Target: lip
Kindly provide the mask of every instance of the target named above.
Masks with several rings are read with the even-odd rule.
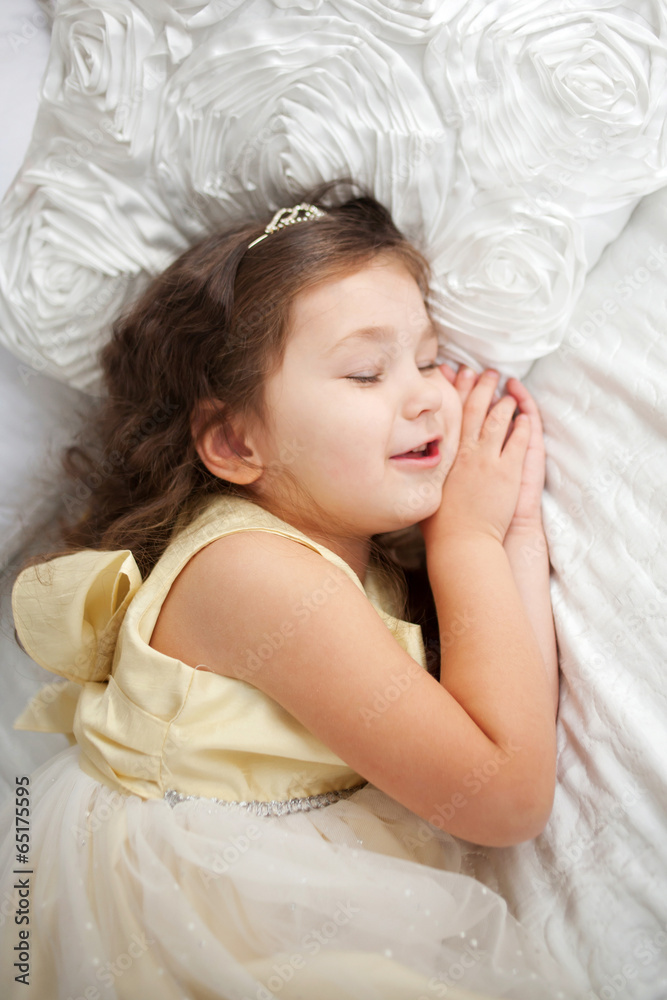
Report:
[[[409,456],[405,454],[395,456],[391,456],[390,460],[407,466],[419,468],[430,468],[436,466],[441,460],[441,455],[439,449],[441,438],[436,438],[422,443],[429,445],[423,457]]]

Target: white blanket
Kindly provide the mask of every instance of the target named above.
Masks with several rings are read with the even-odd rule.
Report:
[[[589,1000],[663,1000],[667,994],[667,555],[665,540],[667,501],[667,189],[643,199],[625,230],[607,250],[591,275],[560,350],[536,363],[525,381],[538,401],[544,421],[548,459],[544,514],[552,565],[552,595],[562,674],[558,732],[559,757],[554,811],[545,833],[534,841],[506,849],[483,849],[477,873],[505,895],[517,917],[541,928],[554,957],[580,974],[583,987],[593,988]]]

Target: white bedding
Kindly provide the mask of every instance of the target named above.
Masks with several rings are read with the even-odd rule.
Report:
[[[599,998],[665,998],[667,991],[667,560],[665,541],[667,503],[667,189],[643,199],[623,233],[609,246],[591,275],[560,350],[534,364],[526,382],[540,404],[546,432],[547,484],[543,508],[553,570],[552,595],[562,676],[558,731],[558,783],[553,813],[545,833],[533,842],[502,850],[484,849],[478,873],[503,892],[520,917],[541,927],[554,957],[580,973],[582,986],[590,984]]]
[[[152,12],[138,41],[158,45],[146,66],[173,99],[162,110],[155,133],[166,156],[152,161],[146,120],[129,118],[134,132],[72,167],[81,193],[76,210],[95,235],[96,271],[84,291],[102,295],[98,320],[113,315],[128,287],[109,271],[103,219],[92,208],[95,191],[104,190],[111,215],[128,210],[132,227],[131,264],[120,276],[147,274],[200,232],[208,215],[219,223],[230,217],[245,183],[244,209],[278,197],[281,172],[292,183],[318,179],[338,167],[355,168],[428,244],[442,279],[435,306],[449,323],[449,353],[525,376],[544,416],[548,459],[544,513],[553,567],[552,594],[562,670],[557,795],[549,827],[537,841],[507,849],[481,849],[477,875],[502,892],[518,917],[540,927],[554,956],[578,974],[586,1000],[663,1000],[667,993],[667,670],[665,617],[667,586],[665,546],[667,338],[667,189],[665,119],[665,3],[561,2],[441,3],[261,0],[225,4],[60,0],[65,11],[124,11],[135,28]],[[39,324],[29,325],[33,280],[26,268],[5,292],[0,337],[3,490],[0,550],[7,561],[1,577],[0,661],[5,672],[0,717],[0,791],[65,745],[64,737],[12,732],[11,723],[32,693],[51,678],[17,648],[8,597],[17,563],[48,538],[30,535],[53,518],[62,490],[56,480],[56,445],[72,435],[95,374],[83,333],[78,355],[45,350],[57,382],[36,364]],[[590,117],[606,145],[589,147],[573,172],[571,121],[538,75],[560,58],[583,89],[596,67],[600,115]],[[26,183],[39,188],[35,157],[47,157],[57,120],[68,142],[81,123],[92,129],[101,94],[90,84],[89,102],[58,109],[43,102]],[[1,11],[34,37],[16,50],[36,82],[45,63],[47,29],[35,2],[14,0]],[[266,66],[291,64],[289,79],[258,73],[243,117],[226,119],[219,108],[235,109],[246,61],[233,53],[256,36]],[[8,183],[26,149],[35,102],[30,86],[1,110],[19,123],[4,178]],[[392,50],[392,75],[383,75],[380,61],[369,61],[368,106],[362,112],[352,99],[366,65],[357,50],[370,33],[374,56]],[[34,201],[20,184],[7,203],[12,232],[27,231]],[[74,280],[65,290],[62,316],[53,312],[56,335],[80,305]],[[316,132],[317,107],[338,94],[325,134]],[[205,158],[223,156],[233,146],[236,162],[213,175]],[[4,95],[18,63],[0,61]],[[293,18],[311,19],[318,35],[300,35]],[[160,185],[147,187],[143,172],[157,161]],[[65,225],[72,227],[71,201],[58,203]],[[546,252],[542,266],[532,267],[529,246]],[[12,237],[13,252],[29,263],[25,244]],[[198,107],[207,111],[197,129],[187,123]],[[502,83],[482,90],[473,72]],[[66,64],[67,52],[52,52],[52,68]],[[526,64],[529,55],[540,72],[532,78]],[[625,86],[626,104],[611,107]],[[395,125],[393,133],[381,127],[383,115]],[[275,87],[273,105],[261,87]],[[53,332],[41,313],[43,336]],[[568,281],[557,285],[560,266]]]

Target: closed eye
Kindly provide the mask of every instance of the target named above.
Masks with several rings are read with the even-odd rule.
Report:
[[[356,375],[346,376],[346,378],[363,384],[376,383],[380,381],[381,375],[379,374],[373,374],[371,375]],[[425,365],[419,366],[419,371],[431,371],[437,369],[442,362],[436,360]]]
[[[369,383],[378,382],[380,378],[380,375],[375,374],[373,375],[360,375],[346,376],[347,379],[356,381],[360,383]]]

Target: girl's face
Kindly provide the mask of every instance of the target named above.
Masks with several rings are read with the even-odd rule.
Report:
[[[328,516],[322,530],[342,522],[349,537],[366,537],[417,523],[439,508],[443,483],[457,453],[463,412],[458,394],[436,365],[438,346],[417,282],[399,261],[386,256],[353,273],[318,284],[298,295],[293,304],[291,324],[282,367],[266,382],[265,397],[270,426],[258,430],[253,436],[264,466],[280,472],[285,466]],[[254,485],[260,494],[267,483],[262,475]],[[423,454],[404,455],[427,444]]]

